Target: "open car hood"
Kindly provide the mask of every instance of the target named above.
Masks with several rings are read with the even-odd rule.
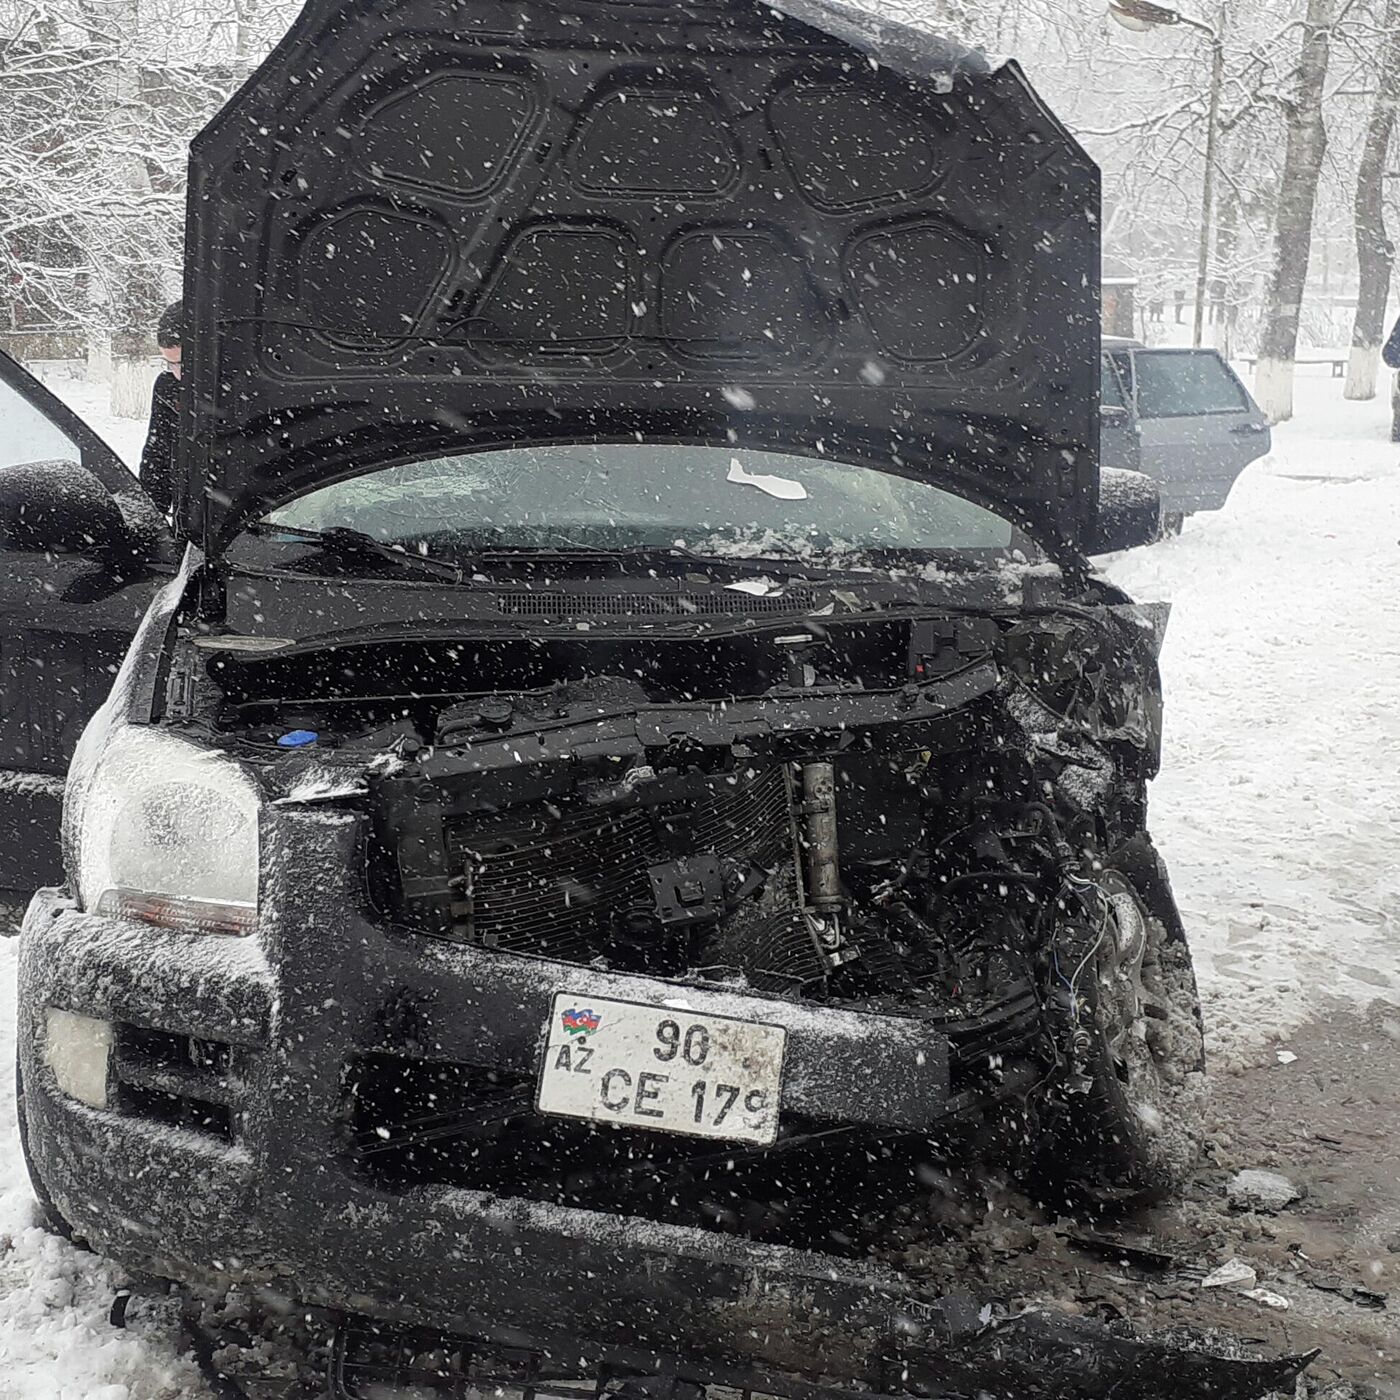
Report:
[[[190,415],[183,441],[184,531],[217,555],[248,520],[313,487],[412,457],[533,441],[647,438],[766,446],[847,459],[941,484],[1001,510],[1050,545],[1084,542],[1097,509],[1098,171],[1009,64],[997,67],[957,45],[821,0],[787,0],[784,16],[750,0],[648,4],[641,0],[311,0],[279,47],[192,146],[186,280]]]

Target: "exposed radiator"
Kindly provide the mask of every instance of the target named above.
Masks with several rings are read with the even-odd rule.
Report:
[[[558,815],[545,804],[531,804],[449,821],[446,842],[452,863],[469,874],[470,940],[488,946],[569,960],[588,960],[604,949],[614,921],[633,910],[652,907],[654,900],[648,870],[681,854],[742,858],[760,865],[775,865],[790,854],[787,789],[782,769],[776,766],[719,780],[711,800],[684,810],[634,808],[604,812],[581,810]]]

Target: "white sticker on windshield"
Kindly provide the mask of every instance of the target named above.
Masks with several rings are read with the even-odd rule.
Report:
[[[804,500],[808,498],[808,492],[800,482],[771,475],[749,473],[737,457],[731,459],[727,480],[732,483],[751,485],[778,499],[787,500]]]

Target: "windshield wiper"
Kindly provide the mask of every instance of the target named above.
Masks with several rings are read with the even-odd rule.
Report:
[[[795,557],[709,554],[678,545],[628,546],[614,548],[578,546],[492,546],[472,551],[473,562],[532,562],[587,563],[592,561],[637,562],[673,562],[711,569],[728,569],[742,573],[775,573],[790,577],[811,573],[825,575],[840,571],[839,566],[824,563],[808,562]]]
[[[285,536],[314,543],[340,558],[385,560],[400,568],[461,584],[469,580],[471,571],[492,564],[586,564],[594,562],[672,562],[710,570],[727,570],[741,574],[774,574],[782,577],[823,576],[853,572],[835,563],[805,561],[797,557],[709,554],[678,545],[628,546],[614,548],[565,545],[493,545],[471,549],[466,555],[466,565],[390,545],[354,528],[338,526],[319,531],[261,521],[248,527],[250,532],[265,537]]]
[[[452,562],[429,555],[409,552],[378,540],[368,534],[348,527],[338,526],[321,531],[264,522],[257,522],[247,527],[250,533],[263,536],[288,536],[318,544],[328,553],[342,558],[386,560],[397,567],[460,584],[468,579],[467,571]]]

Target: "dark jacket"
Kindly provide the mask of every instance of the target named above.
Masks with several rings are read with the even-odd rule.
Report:
[[[181,381],[167,371],[157,375],[153,390],[151,415],[147,440],[142,454],[139,473],[142,484],[159,509],[168,516],[173,506],[175,454],[178,436],[181,398]]]
[[[1382,350],[1382,357],[1386,365],[1393,369],[1400,370],[1400,318],[1396,323]]]

